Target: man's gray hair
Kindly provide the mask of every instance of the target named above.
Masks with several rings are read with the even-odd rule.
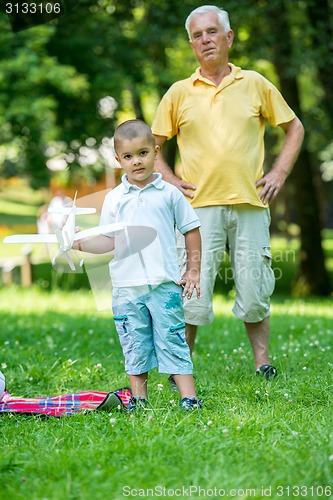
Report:
[[[189,38],[191,41],[190,24],[193,18],[204,13],[213,12],[217,13],[219,23],[224,29],[227,33],[231,29],[230,25],[228,12],[223,9],[213,5],[205,5],[197,8],[192,11],[187,18],[185,23],[185,27]]]

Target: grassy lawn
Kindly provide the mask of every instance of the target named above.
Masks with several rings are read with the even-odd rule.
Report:
[[[211,326],[201,328],[194,358],[197,389],[204,402],[203,411],[186,414],[177,407],[179,396],[169,390],[165,376],[153,371],[150,380],[150,400],[153,410],[138,414],[92,412],[59,419],[27,416],[2,416],[0,457],[1,499],[117,499],[136,496],[227,496],[235,498],[287,498],[294,495],[312,498],[333,498],[333,447],[332,414],[333,361],[332,357],[333,309],[330,300],[291,300],[283,296],[275,296],[273,304],[271,350],[272,360],[279,371],[279,377],[270,383],[254,377],[253,359],[242,325],[231,313],[232,300],[215,295],[216,319]],[[122,355],[110,312],[97,312],[90,291],[43,291],[37,287],[26,290],[10,287],[0,290],[1,327],[0,338],[2,371],[6,374],[8,387],[13,396],[54,395],[86,389],[108,391],[127,385]]]
[[[298,240],[272,237],[276,292],[273,296],[271,350],[272,362],[279,370],[279,378],[269,383],[254,376],[253,358],[243,326],[232,314],[233,292],[228,262],[223,265],[216,288],[214,324],[199,329],[197,346],[193,357],[197,389],[204,402],[203,411],[186,414],[178,408],[179,397],[169,389],[165,375],[152,371],[149,385],[152,410],[136,414],[92,412],[59,419],[17,415],[1,416],[0,477],[1,481],[0,500],[120,499],[126,497],[174,497],[291,498],[333,498],[333,442],[332,419],[333,360],[332,356],[333,322],[332,299],[291,299],[289,293],[297,268]],[[98,312],[86,274],[69,274],[61,276],[52,271],[48,254],[42,246],[34,245],[33,286],[23,290],[15,285],[0,289],[1,328],[0,333],[0,370],[5,373],[8,388],[13,396],[29,397],[61,394],[84,390],[110,391],[128,385],[122,354],[110,311]],[[46,194],[31,192],[13,186],[0,196],[0,261],[21,254],[22,246],[1,245],[1,237],[16,232],[35,232],[38,208],[47,199]],[[325,231],[324,247],[329,271],[333,277],[333,231]],[[13,274],[13,283],[20,283],[17,269]]]

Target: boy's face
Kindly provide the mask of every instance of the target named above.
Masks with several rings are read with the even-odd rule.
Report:
[[[153,145],[149,139],[145,137],[140,137],[130,140],[123,140],[117,148],[117,153],[116,158],[127,175],[128,181],[140,187],[144,187],[145,186],[154,180],[153,172],[154,170],[154,161],[159,147]]]

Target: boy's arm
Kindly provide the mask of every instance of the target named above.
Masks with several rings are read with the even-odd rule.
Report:
[[[75,241],[72,246],[72,249],[95,254],[101,254],[109,252],[114,249],[114,238],[106,236],[101,234],[94,237]]]
[[[201,238],[199,228],[196,228],[184,234],[185,240],[185,244],[187,255],[187,263],[186,270],[178,284],[184,287],[182,295],[187,297],[189,299],[191,298],[195,288],[197,293],[197,298],[201,297],[200,296],[200,274],[201,252]]]

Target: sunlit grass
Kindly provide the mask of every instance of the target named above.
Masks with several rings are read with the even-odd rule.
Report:
[[[271,498],[277,498],[278,486],[302,485],[307,488],[321,486],[328,492],[333,480],[333,445],[331,423],[333,376],[332,347],[333,334],[331,302],[312,299],[294,301],[280,295],[273,303],[271,346],[272,360],[280,374],[273,382],[267,382],[255,376],[252,355],[243,325],[231,313],[233,299],[217,295],[214,302],[216,317],[212,324],[199,330],[197,347],[193,356],[197,389],[204,402],[203,411],[185,414],[178,408],[179,395],[170,391],[166,376],[153,371],[149,383],[150,411],[132,416],[118,412],[81,414],[71,417],[44,419],[22,416],[4,416],[1,422],[0,470],[3,497],[18,500],[25,498],[36,500],[70,498],[82,500],[111,498],[118,500],[129,492],[137,496],[145,489],[174,492],[192,486],[208,491],[223,488],[229,496],[239,499],[247,497],[263,498],[263,488],[271,492]],[[98,312],[89,291],[43,291],[36,287],[24,290],[10,286],[0,291],[1,328],[0,332],[1,370],[6,374],[8,387],[13,395],[22,396],[52,395],[87,389],[106,391],[118,388],[128,383],[123,364],[123,358],[110,311]]]
[[[26,215],[24,216],[31,215],[36,216],[38,208],[38,207],[31,205],[25,204],[22,208],[22,203],[11,201],[5,200],[0,197],[0,211],[2,214],[21,215],[19,216]]]
[[[272,311],[272,315],[277,314],[281,315],[285,314],[290,315],[296,315],[302,317],[303,315],[316,317],[320,316],[320,317],[329,319],[333,319],[333,298],[317,298],[303,299],[305,300],[300,299],[296,301],[290,298],[283,301],[283,303],[276,303],[273,297]],[[333,322],[332,327],[333,329]]]
[[[12,313],[27,314],[33,313],[37,315],[42,315],[48,311],[54,311],[71,313],[92,312],[97,314],[95,302],[91,291],[63,291],[60,289],[55,289],[52,293],[44,292],[37,286],[33,286],[25,290],[15,286],[0,290],[1,301],[0,302],[0,311]]]

